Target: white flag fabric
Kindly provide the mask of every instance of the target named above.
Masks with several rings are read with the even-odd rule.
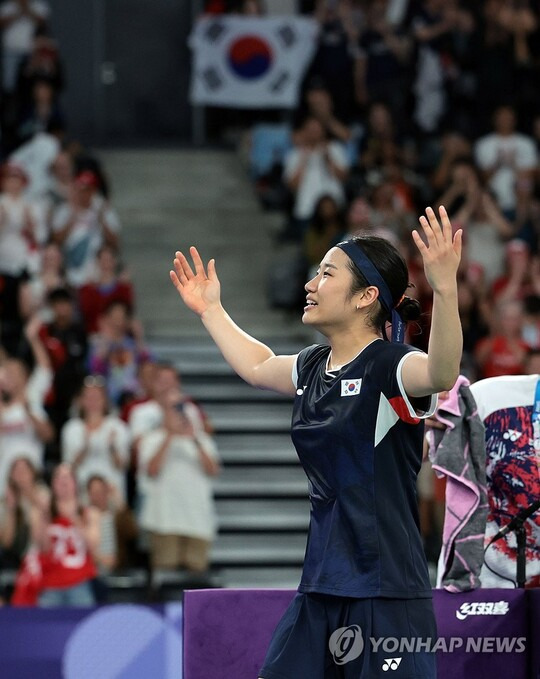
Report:
[[[204,16],[197,21],[188,41],[193,53],[190,100],[193,105],[210,105],[235,108],[293,108],[298,105],[299,91],[302,78],[313,57],[317,44],[318,25],[314,19],[306,17],[274,17]]]

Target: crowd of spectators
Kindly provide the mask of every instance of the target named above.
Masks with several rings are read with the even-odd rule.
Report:
[[[106,576],[115,570],[136,567],[182,568],[199,575],[207,570],[215,523],[210,480],[220,469],[209,423],[199,407],[183,394],[174,367],[159,363],[146,346],[142,326],[135,315],[135,291],[122,261],[121,224],[112,202],[108,179],[99,159],[69,136],[69,127],[62,112],[60,97],[64,84],[61,50],[49,33],[49,5],[41,0],[9,0],[0,5],[2,52],[2,87],[0,195],[0,570],[13,569],[18,572],[12,600],[13,604],[80,605],[106,599]]]
[[[408,294],[419,299],[424,313],[419,323],[409,325],[407,342],[426,350],[429,335],[431,296],[411,234],[426,206],[446,206],[454,228],[464,230],[464,250],[459,275],[459,305],[464,337],[462,372],[471,381],[494,376],[526,374],[540,348],[540,88],[540,16],[538,4],[528,0],[309,0],[297,3],[298,10],[318,20],[318,49],[303,82],[299,110],[258,120],[250,132],[250,160],[255,189],[264,208],[283,211],[284,218],[268,288],[272,305],[296,310],[305,303],[303,284],[331,246],[350,236],[369,232],[388,238],[401,250],[409,265],[411,287]],[[423,532],[440,537],[440,518],[444,501],[444,484],[425,469],[419,487]],[[246,2],[210,2],[207,10],[263,16],[272,3]],[[428,555],[437,560],[436,541]],[[431,529],[437,520],[439,531]]]
[[[410,234],[426,205],[446,205],[454,227],[464,229],[465,248],[460,273],[460,305],[465,339],[463,371],[470,379],[523,372],[527,351],[540,348],[540,293],[538,236],[540,228],[540,91],[536,85],[540,80],[540,17],[536,4],[525,0],[479,0],[472,2],[437,0],[324,0],[299,3],[305,13],[312,13],[319,22],[318,49],[304,81],[299,109],[282,122],[255,126],[252,131],[251,161],[256,191],[265,207],[283,210],[285,225],[279,240],[297,244],[297,252],[307,274],[331,245],[349,235],[367,232],[381,233],[397,244],[410,264],[412,295],[419,298],[425,313],[420,325],[409,329],[408,342],[425,349],[429,332],[430,296]],[[233,3],[228,11],[264,14],[264,3]],[[303,290],[297,283],[296,293],[283,297],[293,305],[302,302]]]
[[[44,0],[5,0],[0,6],[2,73],[0,220],[0,567],[18,569],[14,602],[50,605],[87,603],[104,598],[104,577],[114,569],[141,564],[146,557],[153,569],[185,568],[195,572],[205,571],[215,528],[210,479],[220,472],[211,427],[200,408],[185,395],[173,366],[160,364],[147,348],[135,311],[135,294],[122,260],[120,220],[113,206],[108,178],[99,160],[69,135],[69,124],[62,110],[61,93],[66,85],[60,47],[48,32],[49,6]],[[304,81],[299,109],[279,123],[254,127],[251,157],[255,189],[264,207],[282,210],[285,219],[278,246],[291,252],[280,288],[269,286],[283,305],[295,306],[304,296],[302,283],[330,246],[347,236],[368,231],[386,236],[400,248],[409,263],[413,296],[418,297],[425,312],[420,323],[409,329],[408,342],[425,349],[429,332],[430,293],[410,233],[425,205],[446,205],[455,228],[464,228],[464,254],[459,277],[459,303],[464,335],[463,373],[471,379],[526,372],[527,359],[540,349],[540,171],[540,15],[531,0],[305,0],[297,8],[319,21],[318,49]],[[266,4],[259,0],[208,0],[207,11],[263,15]],[[424,500],[433,498],[433,482],[423,485]]]

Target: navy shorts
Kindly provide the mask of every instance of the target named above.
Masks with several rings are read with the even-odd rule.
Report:
[[[428,648],[437,641],[437,632],[431,599],[359,599],[317,594],[297,593],[274,632],[259,678],[268,679],[375,679],[382,677],[397,679],[436,679],[436,656]]]

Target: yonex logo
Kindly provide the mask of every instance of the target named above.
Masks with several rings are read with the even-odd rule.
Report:
[[[386,671],[391,670],[397,670],[402,660],[401,656],[398,658],[386,658],[382,666],[382,670],[386,672]]]
[[[522,432],[518,430],[508,429],[503,435],[503,439],[510,440],[511,442],[515,442],[516,441],[522,436]]]
[[[357,625],[350,625],[352,626],[339,628],[333,632],[329,640],[329,649],[333,657],[334,661],[337,665],[343,665],[354,660],[360,656],[364,648],[364,642],[361,627]]]

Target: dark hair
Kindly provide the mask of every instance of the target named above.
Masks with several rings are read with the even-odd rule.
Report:
[[[345,230],[345,217],[343,209],[342,209],[333,195],[325,194],[320,197],[315,206],[311,223],[312,230],[319,234],[325,233],[324,232],[327,221],[321,216],[321,209],[324,202],[329,200],[333,202],[335,206],[335,215],[333,219],[343,227],[343,233]]]
[[[73,298],[71,294],[67,289],[62,287],[58,287],[49,292],[47,296],[47,300],[48,304],[53,304],[59,302],[74,302]]]
[[[113,299],[108,301],[103,310],[101,315],[106,315],[110,313],[114,309],[117,307],[123,308],[128,318],[131,318],[133,315],[133,311],[130,304],[123,300],[119,299]]]
[[[483,176],[480,170],[476,164],[473,157],[469,155],[461,155],[453,160],[450,166],[450,171],[451,175],[452,175],[456,167],[465,166],[469,168],[474,174],[477,180],[480,187],[485,188],[485,181]]]
[[[391,294],[394,307],[405,322],[419,319],[421,312],[420,305],[417,300],[404,296],[405,291],[409,286],[408,270],[405,260],[396,248],[388,240],[376,236],[366,235],[351,238],[353,242],[359,247],[374,265],[386,283]],[[386,324],[391,318],[391,310],[387,310],[378,300],[368,318],[369,324],[386,336],[385,330]],[[364,276],[351,259],[349,259],[348,265],[353,277],[353,281],[350,292],[352,296],[370,285]]]
[[[529,314],[540,314],[540,297],[536,295],[527,295],[524,300],[525,312]]]

